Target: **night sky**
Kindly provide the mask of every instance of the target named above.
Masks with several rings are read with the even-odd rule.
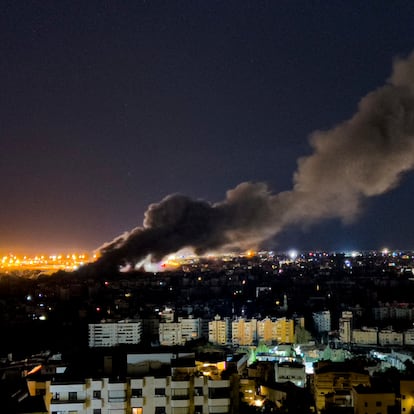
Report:
[[[414,48],[414,3],[410,1],[170,1],[44,1],[4,1],[0,4],[0,122],[1,154],[0,252],[49,253],[72,250],[92,250],[122,233],[142,224],[147,206],[175,192],[216,203],[224,199],[226,191],[245,181],[266,182],[273,193],[290,190],[298,158],[311,154],[309,137],[313,131],[329,129],[353,116],[362,97],[387,83],[395,57],[405,58]],[[408,171],[397,187],[382,195],[366,198],[358,219],[347,225],[337,218],[321,219],[311,225],[288,226],[266,247],[286,250],[291,248],[336,250],[389,248],[414,249],[413,189],[414,174]]]

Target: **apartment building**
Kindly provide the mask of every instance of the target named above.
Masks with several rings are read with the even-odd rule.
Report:
[[[327,396],[330,396],[332,401],[335,401],[335,395],[339,396],[340,400],[343,402],[351,398],[351,394],[352,388],[361,384],[366,386],[370,386],[370,380],[369,373],[360,367],[346,362],[342,363],[338,362],[334,363],[320,362],[315,367],[313,386],[314,397],[318,414],[326,407],[327,400]]]
[[[360,385],[353,388],[351,393],[355,414],[387,414],[391,412],[396,412],[395,408],[396,406],[396,397],[395,393],[388,390],[379,389],[369,386],[364,386]]]
[[[146,375],[121,379],[106,378],[89,378],[82,381],[74,381],[58,379],[49,379],[45,381],[29,379],[29,389],[33,395],[43,390],[47,412],[53,414],[181,414],[231,413],[231,395],[238,395],[238,381],[233,381],[229,379],[221,379],[221,375],[204,374],[196,368],[195,360],[186,358],[184,363],[171,360],[171,366],[170,375],[162,375],[162,370],[156,375]],[[236,393],[232,388],[237,387]]]
[[[263,342],[267,344],[272,344],[273,342],[282,343],[294,343],[294,321],[289,319],[283,318],[272,319],[268,317],[262,320],[257,321],[257,338],[258,342]]]
[[[221,319],[220,315],[216,315],[213,321],[208,321],[208,336],[209,340],[212,344],[221,345],[225,345],[229,344],[231,336],[231,321],[229,317],[225,317],[224,319]]]
[[[285,361],[283,362],[277,362],[275,365],[275,381],[281,383],[286,382],[290,382],[301,388],[305,387],[306,383],[306,374],[304,365],[296,362]]]
[[[93,348],[96,347],[112,347],[124,344],[137,344],[141,342],[142,334],[142,322],[135,320],[122,320],[118,322],[106,322],[95,324],[88,324],[88,337],[89,347]]]
[[[293,343],[295,338],[294,331],[294,320],[283,318],[272,319],[267,317],[262,320],[253,319],[247,319],[239,317],[231,321],[227,320],[221,320],[217,318],[209,323],[209,340],[214,343],[221,344],[228,344],[246,346],[255,345],[260,342],[264,342],[268,344],[277,343]]]
[[[378,329],[376,328],[370,328],[364,327],[360,329],[353,329],[352,332],[352,342],[359,345],[377,345],[378,341]]]
[[[327,311],[314,312],[312,315],[315,328],[318,333],[325,333],[330,331],[331,329],[331,318],[330,311],[326,310]]]
[[[184,318],[180,317],[177,322],[165,322],[159,324],[159,341],[161,345],[170,346],[179,345],[183,345],[188,341],[200,338],[202,334],[202,322],[200,318],[194,318],[191,316],[188,318]]]
[[[379,345],[383,346],[402,345],[403,343],[403,333],[394,331],[391,329],[384,329],[379,331],[378,336],[378,341]]]
[[[232,322],[232,344],[238,346],[236,345],[246,346],[251,345],[257,343],[257,320],[255,319],[248,320],[240,317],[233,321]]]
[[[350,311],[343,311],[339,320],[339,337],[341,342],[346,343],[350,343],[352,340],[352,327],[353,313]]]
[[[400,380],[400,386],[401,408],[401,413],[408,413],[412,412],[414,405],[414,380],[412,379],[403,379],[405,380]]]

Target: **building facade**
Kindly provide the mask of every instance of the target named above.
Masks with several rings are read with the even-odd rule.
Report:
[[[200,338],[202,334],[202,324],[200,318],[192,318],[194,317],[184,318],[180,317],[177,322],[165,322],[159,324],[159,339],[160,345],[170,346],[179,345],[183,345],[188,341]]]
[[[209,331],[208,336],[209,342],[218,345],[228,345],[231,337],[231,320],[227,317],[223,319],[217,314],[212,322],[211,320],[208,324],[208,329]]]
[[[238,345],[242,346],[246,346],[251,345],[257,343],[257,319],[252,319],[250,320],[242,318],[238,318],[232,322],[232,345],[238,346]]]
[[[142,321],[135,321],[124,320],[114,323],[110,323],[88,324],[88,339],[89,347],[93,348],[96,347],[112,347],[124,344],[137,344],[141,342],[142,334]]]
[[[343,311],[341,316],[339,320],[339,337],[341,342],[346,343],[350,343],[352,340],[352,323],[353,315],[351,311]]]
[[[331,331],[331,318],[330,311],[326,310],[327,311],[314,312],[312,315],[315,328],[318,333],[325,333]]]

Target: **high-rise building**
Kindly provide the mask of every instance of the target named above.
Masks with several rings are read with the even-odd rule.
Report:
[[[257,338],[258,342],[263,342],[267,344],[271,344],[272,342],[283,343],[294,343],[294,321],[291,319],[282,318],[272,319],[268,318],[262,319],[264,320],[257,321]]]
[[[178,318],[178,322],[167,322],[159,324],[159,341],[161,345],[173,346],[174,345],[183,345],[187,342],[191,340],[197,339],[201,337],[201,319],[190,316],[189,318]]]
[[[293,319],[288,319],[284,317],[282,318],[278,318],[276,321],[275,331],[274,336],[275,340],[279,343],[294,343],[295,338],[294,327],[294,323]]]
[[[316,329],[318,333],[325,333],[330,331],[331,329],[331,317],[329,309],[324,311],[316,312],[315,311],[312,315],[315,328]]]
[[[257,343],[257,320],[255,319],[248,320],[243,318],[238,318],[232,322],[232,345],[251,345]]]
[[[188,318],[184,318],[180,317],[178,322],[181,323],[181,327],[182,339],[185,342],[196,339],[200,338],[202,335],[202,322],[200,318],[194,318],[192,314]]]
[[[191,364],[184,364],[175,358],[174,367],[171,359],[172,369],[170,375],[160,374],[153,376],[148,372],[125,379],[101,377],[71,380],[65,377],[64,382],[56,378],[39,379],[28,379],[29,390],[31,395],[36,395],[41,389],[44,393],[47,413],[81,413],[88,414],[103,413],[160,414],[172,414],[191,413],[195,414],[210,413],[230,413],[232,395],[238,395],[238,382],[227,379],[223,380],[219,375],[203,375],[196,367],[194,359]],[[154,356],[149,354],[148,361],[153,361]]]
[[[169,346],[182,345],[183,343],[181,324],[180,322],[170,322],[166,323],[159,323],[159,339],[160,345]]]
[[[274,341],[276,329],[276,321],[275,319],[271,319],[267,316],[266,318],[257,322],[257,332],[258,342],[263,342],[267,344],[271,344]]]
[[[339,334],[340,340],[344,343],[350,343],[352,340],[352,323],[353,315],[351,311],[343,311],[340,319],[339,320]]]
[[[223,319],[217,314],[212,322],[211,320],[208,324],[209,331],[208,336],[210,342],[217,345],[225,345],[229,344],[231,336],[231,320],[227,317]]]
[[[141,342],[142,332],[142,325],[141,321],[123,320],[115,323],[110,323],[88,324],[88,333],[89,347],[112,347],[124,344],[137,344]]]

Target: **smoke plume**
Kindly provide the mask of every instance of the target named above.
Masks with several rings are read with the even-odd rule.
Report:
[[[245,182],[228,191],[224,201],[214,204],[180,195],[170,195],[157,204],[150,205],[146,213],[143,225],[101,247],[102,257],[107,260],[136,262],[150,255],[155,260],[186,247],[192,247],[198,254],[211,250],[236,247],[247,248],[258,246],[290,225],[315,223],[323,219],[339,218],[345,222],[353,221],[361,211],[361,204],[365,198],[381,195],[396,186],[404,173],[413,169],[414,165],[414,52],[406,59],[399,59],[394,62],[392,75],[385,85],[365,96],[360,102],[356,114],[350,119],[326,131],[316,131],[309,137],[313,153],[298,160],[298,166],[293,178],[293,190],[275,194],[271,193],[266,184]]]

